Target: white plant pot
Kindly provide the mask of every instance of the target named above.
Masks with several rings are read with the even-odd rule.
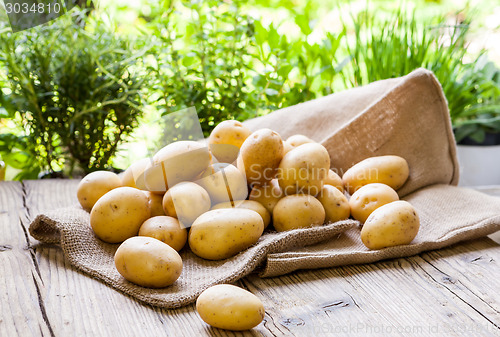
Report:
[[[457,151],[460,168],[460,175],[459,186],[473,186],[496,185],[500,185],[500,145],[490,146],[457,145]]]

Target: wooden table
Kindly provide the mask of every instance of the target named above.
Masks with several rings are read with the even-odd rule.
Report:
[[[266,308],[266,317],[260,325],[248,332],[238,333],[210,328],[199,318],[193,305],[174,310],[161,309],[142,304],[79,272],[66,261],[60,248],[54,245],[41,245],[29,235],[27,229],[31,220],[41,211],[65,206],[76,202],[75,192],[77,181],[65,180],[44,180],[46,181],[0,182],[0,336],[218,336],[489,336],[500,335],[500,239],[498,233],[486,238],[461,243],[445,249],[424,253],[408,258],[402,258],[371,264],[296,272],[282,277],[262,279],[255,275],[247,277],[236,284],[249,290],[262,299]],[[483,192],[500,195],[500,188],[486,188]]]

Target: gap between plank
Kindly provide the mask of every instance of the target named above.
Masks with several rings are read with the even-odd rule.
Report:
[[[500,326],[499,326],[488,318],[488,317],[469,303],[459,295],[451,289],[444,284],[445,283],[440,282],[435,278],[428,272],[423,268],[419,266],[433,281],[442,286],[462,301],[475,311],[482,317],[491,324],[497,329],[500,330]],[[449,276],[449,275],[442,271],[432,263],[421,255],[419,254],[418,256],[427,263],[439,272],[445,275]],[[479,299],[493,310],[496,311],[495,309],[491,307],[488,303],[483,300],[479,298]],[[473,292],[464,285],[461,283],[464,287],[477,297]]]
[[[26,246],[25,250],[29,252],[31,259],[38,277],[44,287],[44,281],[43,281],[34,249],[31,244],[28,231],[26,227],[23,222],[23,219],[20,215],[19,219],[19,223],[23,231],[26,242]],[[35,287],[37,293],[38,301],[42,317],[49,331],[51,337],[55,337],[55,334],[51,324],[48,318],[47,313],[40,289],[40,286],[35,275],[32,270],[32,277]],[[22,200],[23,202],[22,207],[26,215],[25,220],[29,223],[30,216],[30,212],[26,201],[27,197],[26,185],[21,181],[22,193]]]

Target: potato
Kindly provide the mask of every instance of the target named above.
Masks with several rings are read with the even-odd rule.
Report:
[[[187,230],[179,222],[176,218],[168,216],[155,216],[146,220],[141,226],[138,233],[139,236],[143,236],[152,237],[166,243],[177,251],[182,249],[187,241]]]
[[[324,184],[333,186],[337,188],[341,193],[345,193],[344,192],[343,182],[342,179],[337,173],[330,169],[327,174],[323,182]]]
[[[170,216],[175,217],[185,226],[190,226],[198,216],[210,209],[211,205],[211,201],[208,192],[197,184],[193,182],[182,182],[169,189],[165,194],[163,200],[163,207],[166,214]]]
[[[264,224],[261,216],[256,212],[252,210],[239,208],[232,208],[230,209],[222,209],[212,210],[201,215],[196,219],[192,225],[188,235],[188,243],[193,253],[202,258],[210,260],[221,260],[233,256],[256,243],[262,234],[264,229]]]
[[[330,158],[328,152],[321,144],[315,143],[306,143],[295,148],[288,152],[283,158],[279,165],[279,169],[277,177],[279,185],[286,195],[301,193],[313,195],[317,195],[323,185],[323,181],[326,177],[330,166]]]
[[[342,177],[345,189],[352,195],[359,188],[370,183],[382,183],[391,187],[395,190],[399,189],[405,183],[409,176],[409,167],[407,161],[401,157],[393,155],[385,155],[387,156],[370,157],[356,164],[346,171]]]
[[[279,186],[277,179],[273,179],[271,182],[263,186],[254,186],[251,191],[249,195],[249,200],[253,200],[258,202],[264,206],[268,210],[271,215],[274,208],[277,203],[280,199],[284,197],[284,194]]]
[[[255,211],[262,217],[264,224],[264,229],[269,225],[271,218],[270,212],[261,204],[259,202],[251,200],[235,200],[237,201],[219,203],[212,207],[212,209],[233,208],[238,208],[249,209]]]
[[[411,204],[405,201],[395,201],[380,207],[372,212],[364,224],[361,231],[361,239],[364,245],[370,249],[380,249],[393,246],[409,244],[417,235],[420,225],[420,221],[417,212]]]
[[[262,186],[274,179],[277,173],[278,167],[280,162],[283,157],[283,143],[280,135],[276,132],[269,129],[259,129],[250,135],[244,142],[241,147],[240,155],[237,160],[237,165],[240,170],[245,176],[249,185],[254,186]]]
[[[138,176],[135,180],[136,186],[138,189],[150,191],[156,194],[164,194],[168,187],[165,175],[161,164],[152,165],[151,160],[145,168],[144,172]]]
[[[201,293],[196,302],[196,309],[203,321],[212,326],[218,328],[238,331],[251,329],[259,324],[263,319],[265,315],[265,310],[263,304],[259,298],[247,290],[228,284],[221,284],[210,287]]]
[[[295,148],[303,144],[310,143],[314,143],[314,141],[309,138],[305,136],[300,134],[296,134],[289,137],[284,143],[284,154],[285,154],[294,148]]]
[[[207,169],[196,182],[205,189],[208,193],[213,204],[229,201],[246,199],[248,195],[248,189],[246,180],[242,173],[233,165],[225,163],[219,163],[209,166]]]
[[[120,187],[110,191],[101,197],[95,204],[90,213],[90,224],[97,237],[106,242],[111,243],[119,243],[137,234],[142,223],[150,217],[150,210],[149,201],[146,195],[141,191],[131,187]]]
[[[325,211],[325,222],[334,222],[348,219],[350,215],[350,208],[349,203],[345,195],[333,186],[329,185],[324,185],[317,197],[318,200],[322,205]]]
[[[325,210],[321,203],[313,196],[306,194],[298,194],[294,195],[290,195],[283,198],[275,205],[273,212],[273,225],[277,231],[283,231],[300,228],[318,226],[324,223],[325,219]]]
[[[144,172],[151,164],[151,159],[145,158],[131,164],[123,173],[121,177],[122,183],[123,186],[127,186],[137,188],[136,181]]]
[[[105,171],[95,171],[85,176],[78,185],[77,190],[77,197],[82,208],[89,212],[97,201],[105,194],[110,191],[123,185],[120,179],[116,173]]]
[[[362,223],[364,223],[370,214],[376,209],[386,204],[399,200],[399,197],[396,191],[387,185],[378,183],[372,183],[364,186],[357,190],[350,198],[349,203],[352,217]]]
[[[249,129],[244,126],[241,122],[233,120],[227,120],[218,124],[212,131],[208,139],[209,147],[211,152],[218,161],[222,163],[233,163],[237,157],[241,146],[251,133]]]
[[[206,170],[211,161],[211,156],[207,147],[201,143],[193,141],[179,141],[169,144],[161,149],[154,155],[152,164],[145,170],[143,174],[136,179],[137,188],[158,192],[164,192],[169,188],[182,181],[191,181]]]
[[[155,288],[162,288],[172,284],[180,277],[182,270],[182,260],[178,252],[168,245],[154,238],[141,236],[129,238],[119,246],[114,256],[115,265],[119,273],[127,280],[142,287]]]
[[[151,211],[151,217],[158,216],[166,215],[164,210],[163,207],[163,201],[164,193],[162,194],[155,193],[148,191],[143,191],[148,198]]]

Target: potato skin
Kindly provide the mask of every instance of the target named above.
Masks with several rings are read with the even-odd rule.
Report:
[[[131,164],[123,173],[121,177],[122,183],[123,186],[127,186],[137,188],[136,181],[140,175],[144,173],[145,170],[149,167],[151,163],[151,159],[145,158]]]
[[[154,193],[160,194],[164,194],[168,187],[165,177],[163,173],[163,169],[161,164],[153,165],[151,161],[149,161],[143,171],[135,180],[136,188],[143,190],[150,191]]]
[[[148,179],[145,186],[149,186],[149,190],[161,191],[154,186],[160,180],[166,178],[167,189],[183,181],[190,181],[195,178],[207,168],[211,160],[211,156],[207,147],[200,143],[193,141],[179,141],[169,144],[158,151],[153,157],[153,166],[150,172],[149,178],[154,184],[149,184]],[[162,163],[165,163],[162,168]]]
[[[209,148],[214,157],[221,163],[233,163],[237,157],[241,146],[251,133],[252,132],[240,122],[235,120],[227,120],[218,124],[212,131],[208,139]]]
[[[364,224],[361,231],[361,239],[364,245],[370,249],[381,249],[387,247],[409,244],[417,235],[420,225],[419,217],[413,206],[408,202],[400,200],[386,204],[373,211]]]
[[[238,169],[245,175],[249,185],[254,186],[262,186],[274,179],[277,173],[279,164],[283,157],[283,143],[281,137],[277,132],[264,128],[254,132],[243,142],[237,162]]]
[[[244,175],[233,165],[224,163],[210,165],[207,169],[197,181],[196,179],[196,183],[203,187],[208,193],[213,204],[235,200],[242,200],[247,198],[248,194],[248,189],[247,182]]]
[[[176,218],[185,226],[190,226],[198,216],[209,210],[211,206],[211,202],[210,197],[207,191],[197,184],[193,182],[182,182],[169,189],[165,194],[163,198],[163,207],[166,214]]]
[[[258,202],[264,206],[268,210],[271,215],[274,208],[280,199],[284,197],[284,193],[279,186],[277,179],[273,179],[267,184],[263,186],[254,186],[251,191],[249,195],[249,200],[253,200]]]
[[[108,192],[97,201],[90,214],[90,224],[97,237],[106,242],[111,243],[119,243],[137,234],[142,223],[150,217],[150,210],[149,201],[146,195],[141,191],[131,187],[120,187]]]
[[[95,171],[85,176],[78,185],[77,190],[77,197],[82,208],[89,212],[90,212],[95,203],[106,193],[114,189],[122,186],[122,182],[119,176],[113,172],[105,171]]]
[[[376,209],[386,204],[399,200],[399,197],[396,191],[387,185],[379,183],[373,183],[362,186],[354,193],[349,200],[352,217],[362,223],[364,223],[371,213]]]
[[[229,208],[240,208],[252,210],[258,213],[262,217],[264,224],[264,229],[270,224],[271,218],[270,212],[261,204],[259,202],[251,200],[236,200],[232,202],[225,202],[217,204],[211,208],[212,210],[216,209]]]
[[[359,188],[370,183],[382,183],[391,187],[396,190],[403,186],[409,176],[409,167],[407,162],[403,157],[392,155],[387,155],[385,156],[371,157],[359,162],[346,171],[342,177],[345,189],[352,195]]]
[[[318,194],[323,185],[323,181],[326,177],[330,166],[330,158],[328,152],[321,144],[315,143],[307,143],[297,147],[286,153],[279,165],[279,169],[277,177],[279,185],[286,195],[301,193],[309,194],[314,196]]]
[[[165,212],[163,208],[163,201],[164,193],[160,194],[158,193],[154,193],[150,191],[143,191],[148,198],[151,211],[151,217],[158,216],[166,215]]]
[[[203,321],[214,327],[229,330],[239,331],[251,329],[259,324],[263,319],[265,315],[265,310],[263,304],[259,298],[250,292],[241,288],[227,284],[223,284],[210,287],[201,293],[196,302],[196,308]]]
[[[284,154],[285,154],[291,150],[303,144],[308,143],[313,143],[315,142],[306,136],[300,134],[296,134],[291,136],[284,142]]]
[[[154,238],[142,236],[136,236],[128,239],[121,244],[116,251],[114,258],[115,265],[118,271],[124,278],[133,283],[143,287],[154,288],[162,288],[172,284],[180,277],[182,270],[182,260],[178,252],[168,245]]]
[[[187,241],[187,232],[186,228],[182,226],[176,218],[168,216],[155,216],[146,220],[141,226],[138,233],[139,236],[145,236],[155,238],[167,244],[177,251],[180,251],[185,245]]]
[[[326,185],[330,185],[335,187],[342,193],[344,193],[344,188],[342,179],[337,173],[330,169],[327,174],[323,182]]]
[[[273,212],[273,225],[277,231],[285,231],[295,229],[322,225],[325,220],[325,210],[321,203],[313,196],[306,194],[296,194],[284,197],[275,205]]]
[[[349,203],[345,195],[336,188],[330,185],[324,185],[321,190],[317,198],[321,203],[324,208],[325,212],[325,222],[334,222],[348,219],[350,215],[350,208]]]
[[[193,253],[202,258],[209,260],[221,260],[233,256],[256,243],[262,234],[264,229],[264,224],[261,216],[256,212],[252,210],[237,208],[219,209],[209,211],[199,216],[192,225],[188,235],[188,243]]]

